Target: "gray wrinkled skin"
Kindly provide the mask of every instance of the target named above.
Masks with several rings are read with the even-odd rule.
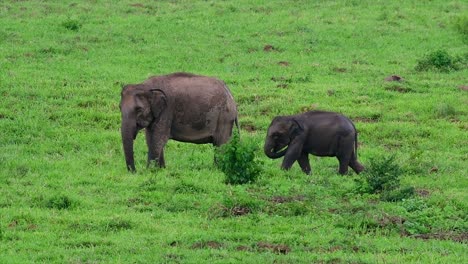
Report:
[[[308,155],[337,157],[339,161],[339,173],[343,174],[347,173],[349,165],[357,174],[365,169],[357,160],[357,132],[353,124],[349,119],[342,115],[337,113],[320,111],[311,111],[302,114],[287,116],[278,116],[273,119],[268,129],[264,147],[264,151],[267,156],[273,159],[279,158],[284,156],[283,162],[281,167],[286,170],[290,169],[295,161],[298,161],[303,173],[310,174],[311,170]]]
[[[228,141],[232,134],[233,123],[237,123],[237,109],[233,97],[223,81],[209,77],[195,75],[188,73],[174,73],[172,74],[152,77],[140,84],[128,85],[123,87],[120,106],[122,117],[122,124],[121,129],[123,146],[128,170],[135,171],[133,147],[133,142],[139,130],[145,129],[146,141],[148,148],[148,165],[155,163],[161,167],[165,167],[164,154],[164,147],[169,139],[199,144],[210,143],[216,146],[220,146]]]

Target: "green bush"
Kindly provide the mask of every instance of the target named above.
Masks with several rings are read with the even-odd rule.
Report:
[[[255,182],[261,172],[261,162],[256,158],[255,151],[259,148],[252,143],[245,141],[240,141],[239,133],[235,133],[230,141],[216,150],[215,157],[217,166],[226,176],[225,182],[228,184],[242,184]]]
[[[460,57],[455,57],[451,55],[445,50],[438,50],[424,56],[421,60],[419,60],[415,68],[418,71],[429,71],[433,70],[437,71],[446,72],[460,70],[464,67],[464,60]]]
[[[380,159],[374,159],[376,158],[370,160],[370,166],[365,175],[366,180],[370,189],[370,193],[378,193],[384,191],[393,190],[397,188],[400,184],[400,180],[399,178],[402,173],[402,171],[399,165],[395,163],[395,155],[387,157],[384,157]]]
[[[403,199],[410,197],[414,194],[414,187],[400,187],[400,176],[402,175],[403,171],[399,165],[395,161],[395,155],[386,157],[379,157],[371,159],[368,168],[362,175],[364,176],[358,182],[358,192],[363,193],[380,194],[381,200],[388,201],[400,201]]]

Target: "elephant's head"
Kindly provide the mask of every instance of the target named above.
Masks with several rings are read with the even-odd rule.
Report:
[[[139,84],[135,85],[127,85],[122,88],[120,107],[122,116],[121,131],[123,147],[126,161],[127,169],[130,171],[135,171],[133,147],[133,142],[137,135],[138,131],[149,126],[159,118],[166,107],[166,97],[163,91],[158,89],[152,89],[148,84]]]
[[[268,130],[265,142],[264,149],[265,154],[270,158],[274,159],[279,158],[285,155],[287,151],[287,147],[290,143],[303,129],[296,120],[292,117],[286,117],[280,116],[274,118],[269,127]]]

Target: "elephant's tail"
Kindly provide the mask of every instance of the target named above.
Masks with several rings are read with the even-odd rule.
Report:
[[[235,122],[238,132],[239,138],[240,140],[240,126],[238,121],[238,117],[236,115]]]
[[[359,132],[355,131],[355,138],[354,149],[356,160],[358,157],[357,149],[358,147],[358,133]]]

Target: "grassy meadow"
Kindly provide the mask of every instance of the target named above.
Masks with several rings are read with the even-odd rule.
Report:
[[[276,1],[198,1],[181,0],[159,1],[90,1],[7,1],[0,1],[0,263],[463,263],[468,261],[468,173],[468,66],[468,2],[460,0],[404,1],[304,1],[298,0]],[[213,146],[171,142],[166,147],[166,169],[146,169],[146,146],[143,132],[138,135],[135,145],[136,174],[127,173],[121,144],[119,102],[122,85],[141,82],[148,76],[183,71],[218,77],[228,84],[238,105],[242,142],[259,147],[256,153],[262,169],[257,182],[240,185],[225,184],[225,175],[213,165]],[[380,160],[392,155],[401,171],[401,186],[415,188],[412,196],[392,201],[383,200],[380,194],[360,192],[359,187],[365,174],[337,175],[338,160],[311,156],[312,175],[304,175],[296,163],[290,171],[280,171],[281,160],[268,160],[262,150],[267,127],[274,116],[299,113],[313,109],[341,112],[353,120],[359,132],[359,159],[368,169],[372,160]],[[391,74],[403,77],[401,81],[385,81]]]

